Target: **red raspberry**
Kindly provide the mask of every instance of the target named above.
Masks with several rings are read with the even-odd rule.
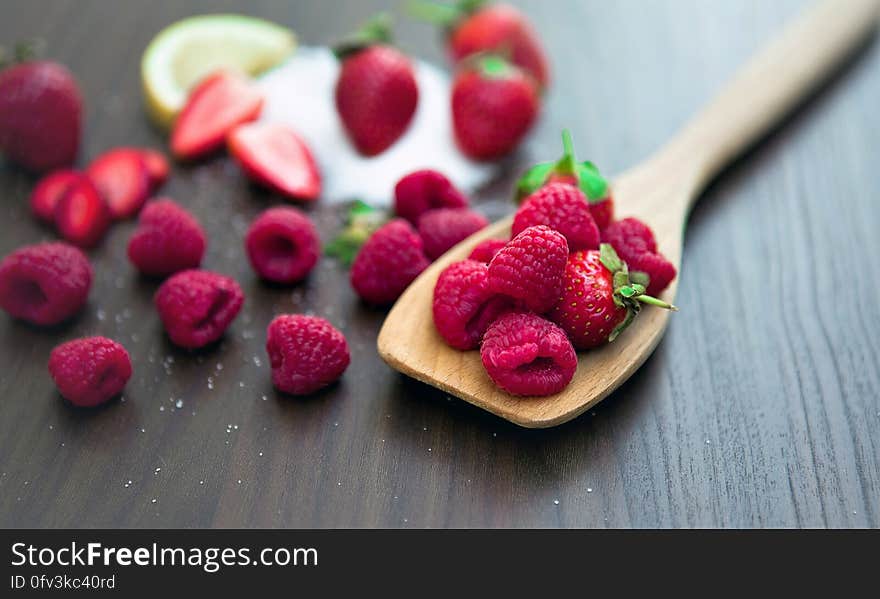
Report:
[[[371,236],[359,251],[351,267],[350,276],[351,285],[360,297],[369,303],[377,305],[386,305],[394,302],[406,288],[430,264],[423,252],[422,239],[404,219],[395,219],[381,227]]]
[[[522,301],[531,310],[542,313],[552,308],[557,302],[562,286],[565,267],[569,252],[565,237],[560,233],[544,225],[538,225],[524,230],[499,251],[489,264],[488,277],[489,288],[496,293],[501,293]]]
[[[484,337],[481,352],[482,362],[490,378],[501,388],[516,395],[527,396],[545,396],[560,392],[569,384],[577,368],[577,357],[571,343],[561,328],[539,316],[532,313],[509,312],[490,325]]]
[[[298,282],[306,277],[316,264],[321,250],[318,234],[312,222],[299,210],[289,207],[280,207],[266,210],[255,219],[248,230],[245,240],[245,246],[251,265],[260,277],[278,283],[290,284]]]
[[[77,171],[69,169],[63,169],[54,171],[40,179],[33,191],[30,198],[30,205],[32,213],[40,220],[47,223],[53,223],[56,204],[72,185],[84,175]]]
[[[612,195],[609,195],[601,200],[590,202],[590,208],[591,214],[598,228],[602,231],[612,223],[614,215],[614,203]]]
[[[295,315],[279,315],[268,325],[266,349],[271,363],[273,385],[281,392],[294,395],[305,395],[310,394],[338,380],[350,363],[350,354],[347,342],[343,334],[325,319],[313,316]]]
[[[656,242],[652,231],[646,224],[636,218],[627,218],[610,224],[603,232],[603,241],[609,243],[626,263],[631,273],[635,274],[641,272],[649,277],[646,293],[653,296],[659,295],[675,277],[677,273],[676,267],[657,251]]]
[[[454,186],[448,178],[441,173],[433,170],[426,169],[417,171],[403,177],[395,186],[395,211],[396,215],[409,221],[413,224],[417,224],[419,217],[427,211],[442,208],[464,208],[468,206],[468,198]]]
[[[185,269],[196,268],[200,265],[205,252],[206,243],[205,234],[199,222],[187,211],[168,198],[152,201],[140,212],[138,229],[134,233],[128,244],[128,257],[135,267],[145,275],[163,277]]]
[[[433,304],[433,315],[436,328],[449,345],[460,350],[477,349],[488,326],[501,314],[512,306],[511,300],[505,296],[498,295],[490,291],[487,284],[488,266],[484,263],[471,260],[466,260],[450,264],[440,275],[434,289]]]
[[[243,303],[244,295],[238,283],[231,278],[214,272],[202,270],[185,270],[170,277],[158,288],[154,299],[160,318],[171,341],[177,345],[186,348],[199,348],[218,340],[238,313]]]
[[[630,250],[631,254],[655,253],[657,249],[655,240],[652,230],[643,222],[635,218],[626,218],[610,224],[602,233],[603,241],[611,244],[622,258],[620,251],[616,246]]]
[[[469,260],[474,260],[488,264],[501,249],[507,244],[507,240],[495,239],[486,239],[475,246],[468,257]]]
[[[12,316],[39,325],[54,325],[67,319],[79,311],[86,302],[93,277],[92,269],[86,256],[81,250],[63,242],[52,242],[23,247],[6,256],[0,264],[0,306]]]
[[[104,337],[90,337],[72,340],[57,346],[51,352],[48,369],[61,395],[74,405],[81,407],[94,407],[104,403],[122,392],[132,373],[132,366],[128,352],[121,344]]]
[[[480,214],[467,209],[455,209],[448,208],[429,211],[421,216],[418,223],[418,231],[422,238],[426,254],[431,261],[437,259],[456,244],[488,225],[488,220]]]
[[[528,227],[536,225],[546,225],[560,232],[566,237],[570,251],[598,248],[600,239],[599,230],[591,214],[590,206],[586,197],[581,190],[574,186],[563,183],[552,183],[539,189],[528,197],[516,213],[512,226],[512,235],[515,236]]]

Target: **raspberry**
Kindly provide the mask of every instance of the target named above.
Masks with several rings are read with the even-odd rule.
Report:
[[[429,211],[420,217],[418,223],[418,231],[422,238],[424,244],[425,252],[429,259],[434,260],[458,243],[488,225],[488,220],[480,214],[467,209],[455,209],[447,208]]]
[[[593,201],[590,205],[591,214],[598,228],[602,231],[612,223],[614,214],[614,203],[612,195],[609,195],[601,200]]]
[[[39,325],[54,325],[67,319],[79,311],[86,302],[93,277],[91,265],[82,251],[64,242],[51,242],[22,247],[5,257],[0,264],[0,306],[12,316]]]
[[[441,208],[463,208],[468,206],[468,199],[442,173],[427,169],[414,172],[402,178],[395,187],[395,213],[415,225],[421,215],[430,210]]]
[[[316,264],[321,250],[318,234],[312,222],[298,209],[287,207],[267,209],[255,219],[248,230],[245,240],[245,246],[251,265],[260,277],[278,283],[290,284],[298,282],[306,277]]]
[[[488,326],[501,314],[512,306],[510,299],[490,291],[487,284],[488,266],[484,263],[471,260],[466,260],[450,264],[440,275],[434,289],[433,304],[433,315],[436,328],[449,345],[460,350],[477,349]]]
[[[344,335],[323,318],[300,315],[279,315],[268,325],[266,349],[271,363],[273,385],[281,392],[296,395],[308,395],[338,380],[350,363],[349,349]]]
[[[422,239],[404,219],[395,219],[381,227],[370,237],[357,254],[350,271],[350,282],[357,294],[367,302],[376,305],[386,305],[394,302],[406,288],[429,264],[423,252]]]
[[[199,348],[218,340],[239,312],[244,299],[243,293],[237,282],[231,278],[217,273],[203,270],[186,270],[173,275],[162,284],[157,291],[154,299],[160,318],[171,341],[177,345],[186,348]]]
[[[128,257],[135,267],[145,275],[163,277],[185,269],[197,268],[201,263],[205,251],[206,243],[205,234],[199,222],[188,212],[170,199],[158,199],[148,204],[142,211],[139,217],[139,226],[128,243]]]
[[[546,225],[562,233],[567,239],[570,251],[585,249],[598,249],[600,238],[599,230],[592,216],[587,198],[577,187],[563,183],[552,183],[538,190],[528,197],[516,213],[512,226],[512,235],[515,236],[528,227],[536,225]]]
[[[626,218],[610,224],[602,233],[602,240],[612,245],[621,257],[625,259],[617,245],[634,255],[646,253],[655,253],[657,249],[655,240],[652,230],[643,222],[635,218]]]
[[[507,240],[495,239],[486,239],[475,246],[468,257],[469,260],[474,260],[488,264],[501,249],[507,244]]]
[[[488,271],[488,284],[491,291],[504,294],[518,300],[522,300],[529,309],[539,313],[546,312],[554,306],[558,299],[562,287],[565,268],[569,252],[565,237],[560,233],[544,225],[538,225],[524,230],[499,251],[489,264]]]
[[[632,273],[642,272],[649,277],[646,293],[653,296],[659,295],[677,275],[676,267],[657,251],[656,242],[652,231],[646,224],[636,218],[627,218],[610,224],[602,233],[604,241],[612,245],[620,257],[625,262]]]
[[[96,407],[122,392],[132,373],[132,367],[129,354],[121,344],[104,337],[90,337],[73,340],[56,346],[51,352],[48,369],[61,395],[74,405],[82,407]]]
[[[545,396],[560,392],[569,384],[577,368],[577,357],[571,343],[561,328],[537,315],[530,313],[511,312],[502,316],[490,325],[484,337],[481,353],[482,362],[490,378],[501,388],[516,395],[529,396]]]

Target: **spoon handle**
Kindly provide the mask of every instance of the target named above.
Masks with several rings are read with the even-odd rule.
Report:
[[[699,113],[650,161],[651,165],[668,174],[672,172],[683,186],[680,197],[691,203],[709,182],[733,159],[758,140],[806,97],[875,30],[880,13],[880,0],[823,0],[808,10],[784,29],[779,36],[745,65],[713,101]]]

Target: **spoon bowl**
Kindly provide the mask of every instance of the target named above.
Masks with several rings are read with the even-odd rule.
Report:
[[[689,209],[707,184],[728,163],[774,125],[874,31],[880,10],[880,0],[825,0],[788,26],[765,50],[747,64],[720,95],[652,158],[616,178],[611,186],[618,218],[633,216],[647,223],[654,231],[659,251],[679,269],[679,275],[659,298],[673,304],[681,269],[683,234]],[[501,390],[490,380],[482,365],[479,351],[459,351],[448,346],[434,328],[432,310],[433,289],[440,272],[452,262],[466,259],[474,245],[487,238],[509,239],[512,216],[493,224],[455,246],[423,272],[400,297],[388,315],[378,337],[378,353],[392,368],[524,427],[541,428],[559,425],[583,413],[613,392],[643,364],[660,341],[671,316],[669,311],[645,306],[636,319],[612,344],[578,354],[578,368],[571,383],[558,394],[542,397],[518,397]],[[688,306],[684,305],[676,318],[686,317]]]

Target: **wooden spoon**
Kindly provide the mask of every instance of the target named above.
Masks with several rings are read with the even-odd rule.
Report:
[[[613,191],[618,217],[635,216],[647,222],[654,230],[661,253],[680,267],[684,227],[690,208],[708,182],[737,155],[755,142],[811,91],[874,31],[880,11],[880,0],[828,0],[818,4],[788,26],[780,36],[738,73],[724,91],[653,157],[613,180]],[[579,367],[570,385],[557,395],[534,398],[514,397],[495,386],[484,371],[478,351],[461,352],[446,345],[435,329],[432,317],[433,288],[440,272],[452,262],[465,259],[476,243],[490,237],[509,238],[512,216],[491,225],[450,250],[414,281],[390,311],[378,337],[378,353],[393,368],[522,426],[533,428],[552,427],[574,418],[610,394],[642,365],[661,339],[671,313],[646,305],[630,328],[614,342],[597,350],[579,353]],[[671,303],[676,293],[677,279],[660,298]],[[682,306],[676,318],[686,318],[688,306]]]

